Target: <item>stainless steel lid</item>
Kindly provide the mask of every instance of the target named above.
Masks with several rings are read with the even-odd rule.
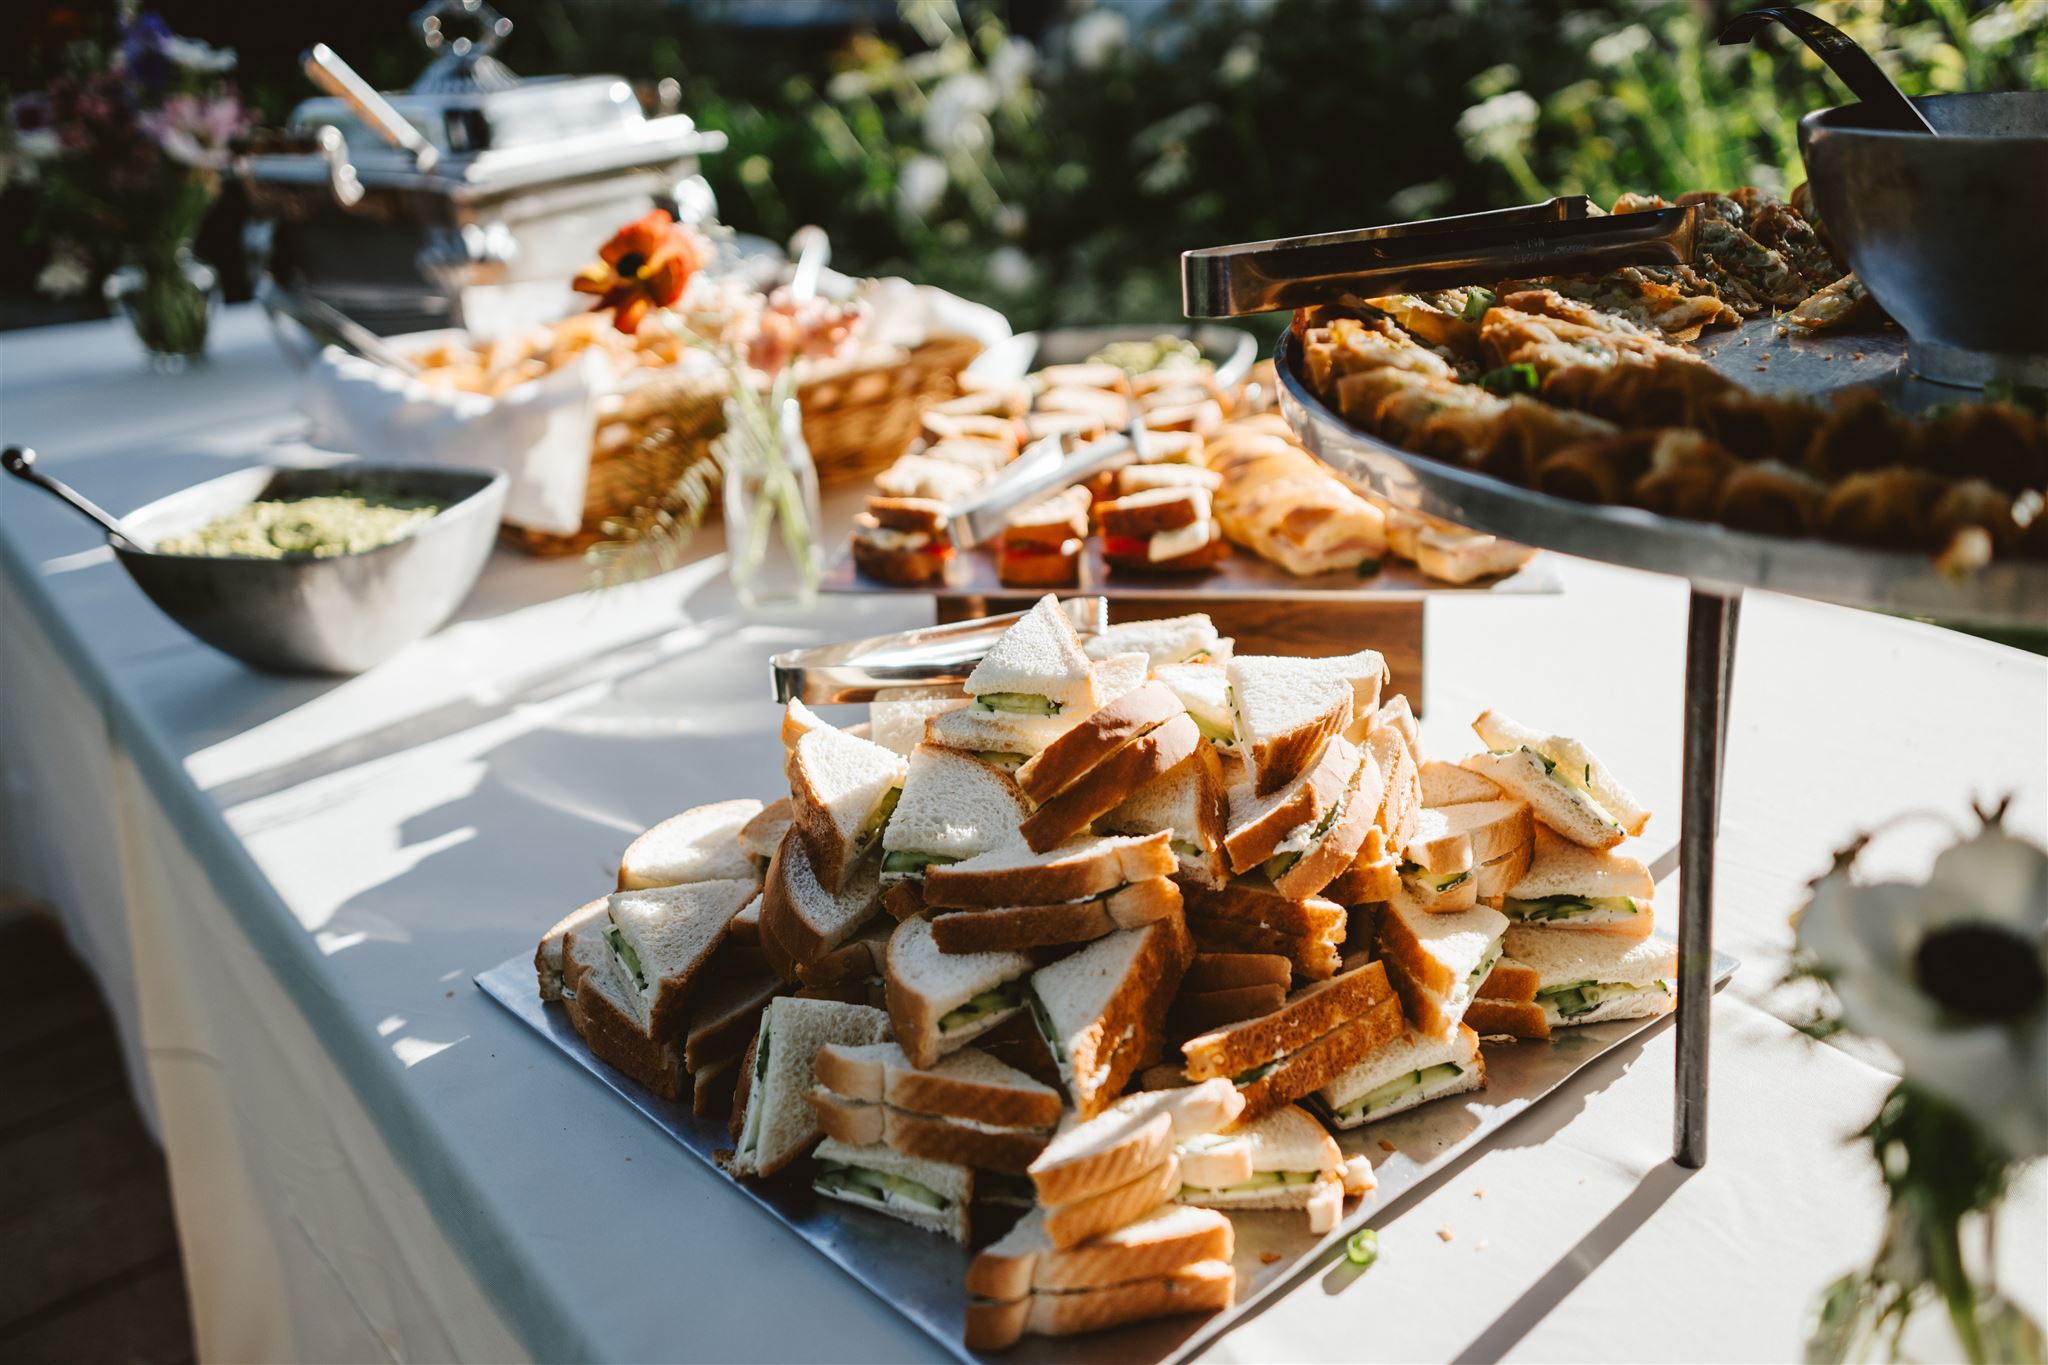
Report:
[[[646,118],[630,85],[615,76],[519,78],[492,55],[512,26],[481,0],[434,0],[411,17],[433,60],[408,91],[383,94],[382,99],[411,132],[432,154],[425,157],[377,129],[363,98],[332,94],[305,100],[291,113],[290,130],[319,139],[322,129],[334,128],[363,188],[411,190],[470,198],[556,181],[663,163],[724,148],[724,134],[700,130],[685,113]],[[333,158],[315,154],[260,154],[249,158],[248,172],[255,180],[289,185],[328,180]]]

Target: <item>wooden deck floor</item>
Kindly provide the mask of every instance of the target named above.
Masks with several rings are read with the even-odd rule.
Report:
[[[0,912],[0,960],[9,963],[8,1005],[0,1011],[0,1269],[0,1361],[180,1362],[192,1360],[194,1349],[164,1161],[130,1100],[113,1023],[89,974],[71,953],[59,929],[40,914]]]

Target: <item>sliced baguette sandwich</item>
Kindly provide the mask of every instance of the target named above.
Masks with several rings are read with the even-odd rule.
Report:
[[[1085,652],[1092,658],[1101,660],[1126,652],[1142,652],[1148,656],[1149,666],[1155,670],[1164,665],[1217,663],[1230,657],[1230,642],[1220,637],[1211,619],[1202,612],[1182,616],[1135,621],[1116,625],[1084,642]]]
[[[1221,1210],[1306,1210],[1312,1233],[1331,1231],[1343,1214],[1344,1162],[1342,1152],[1317,1120],[1300,1106],[1289,1104],[1254,1117],[1250,1113],[1211,1140],[1184,1144],[1180,1150],[1182,1186],[1175,1197],[1179,1203]]]
[[[1429,1101],[1483,1087],[1485,1072],[1477,1032],[1462,1023],[1450,1038],[1431,1037],[1411,1029],[1368,1056],[1321,1089],[1316,1096],[1331,1125],[1349,1129],[1403,1112]]]
[[[1238,656],[1227,665],[1237,737],[1257,796],[1276,792],[1310,767],[1328,740],[1346,731],[1355,715],[1369,715],[1377,708],[1380,688],[1386,676],[1385,659],[1376,651],[1361,651],[1350,656],[1322,659],[1275,656]]]
[[[852,1145],[828,1136],[817,1145],[813,1189],[820,1195],[877,1212],[919,1228],[944,1235],[965,1246],[971,1237],[970,1209],[974,1196],[975,1173],[966,1166],[906,1155],[882,1144]]]
[[[885,883],[922,875],[931,865],[951,863],[1018,842],[1018,830],[1029,809],[1012,779],[1001,770],[957,751],[920,743],[909,756],[901,795],[882,834],[881,880]]]
[[[1346,907],[1321,897],[1287,898],[1259,878],[1236,879],[1220,890],[1183,886],[1184,913],[1190,934],[1204,951],[1275,954],[1287,957],[1295,973],[1309,980],[1327,979],[1337,971],[1347,926]]]
[[[794,826],[777,847],[763,884],[758,933],[760,945],[769,966],[787,981],[801,981],[800,968],[819,962],[852,940],[879,910],[880,885],[878,863],[871,859],[862,859],[843,888],[830,889],[813,864],[808,844]]]
[[[1015,846],[993,850],[955,863],[930,867],[925,877],[924,901],[931,908],[999,907],[1078,900],[1102,895],[1136,883],[1172,875],[1178,865],[1165,832],[1139,836],[1090,836],[1042,853]]]
[[[1374,962],[1295,992],[1277,1011],[1189,1039],[1183,1046],[1187,1076],[1194,1080],[1229,1079],[1245,1097],[1244,1119],[1260,1117],[1316,1091],[1402,1032],[1401,1006],[1380,963]]]
[[[1095,823],[1105,833],[1138,835],[1166,833],[1178,868],[1176,876],[1202,886],[1220,889],[1230,876],[1223,845],[1228,819],[1228,804],[1220,761],[1211,745],[1200,745],[1178,765],[1141,787]]]
[[[1540,975],[1534,1001],[1552,1028],[1659,1015],[1674,1008],[1677,966],[1676,944],[1657,938],[1632,939],[1516,925],[1507,930],[1508,955]]]
[[[907,769],[906,759],[881,746],[824,725],[802,733],[787,755],[785,769],[791,788],[793,827],[803,840],[821,885],[836,894],[853,881],[870,850],[877,844],[900,795]],[[791,701],[791,713],[802,703]]]
[[[1030,1006],[1077,1114],[1085,1120],[1107,1108],[1131,1077],[1162,1048],[1165,1016],[1193,951],[1180,916],[1172,916],[1139,929],[1122,930],[1090,943],[1072,955],[1037,969],[1030,976]]]
[[[884,1144],[905,1155],[1021,1175],[1050,1141],[1063,1108],[1061,1093],[973,1047],[957,1050],[928,1070],[916,1069],[894,1043],[881,1043],[860,1047],[825,1046],[813,1063],[819,1083],[808,1098],[826,1134],[853,1145]]]
[[[743,1095],[736,1097],[732,1131],[737,1145],[727,1167],[737,1177],[773,1176],[803,1155],[821,1134],[814,1113],[803,1098],[817,1085],[813,1062],[819,1049],[829,1043],[860,1045],[887,1039],[890,1020],[883,1011],[863,1005],[779,996],[763,1011],[759,1030],[742,1066]]]
[[[623,975],[604,930],[610,919],[594,915],[581,919],[563,932],[563,1002],[573,1026],[596,1057],[665,1100],[680,1101],[689,1076],[673,1043],[652,1033],[642,994]]]
[[[653,826],[630,844],[621,858],[616,888],[622,891],[716,880],[759,879],[761,869],[750,861],[738,842],[741,831],[763,810],[761,801],[738,799],[698,806]]]
[[[1474,721],[1474,728],[1490,751],[1465,758],[1462,765],[1499,785],[1533,808],[1536,819],[1574,842],[1590,848],[1611,848],[1644,828],[1650,815],[1582,744],[1568,737],[1543,735],[1490,710]]]
[[[978,1255],[967,1273],[968,1302],[965,1339],[970,1351],[1003,1350],[1028,1334],[1059,1336],[1099,1330],[1162,1316],[1227,1309],[1234,1300],[1234,1228],[1227,1217],[1209,1210],[1162,1205],[1127,1225],[1066,1249],[1056,1248],[1046,1232],[1044,1211],[1031,1210],[1003,1238]]]
[[[1026,1007],[1027,981],[1035,961],[1025,953],[1002,951],[950,954],[939,950],[930,920],[915,916],[896,926],[887,946],[884,975],[885,998],[897,1041],[914,1065],[928,1068]]]
[[[1589,849],[1542,828],[1535,833],[1533,857],[1523,876],[1506,888],[1499,908],[1515,924],[1643,938],[1652,933],[1654,881],[1638,860],[1608,851]]]
[[[1379,918],[1379,953],[1408,1018],[1419,1032],[1436,1037],[1450,1037],[1501,955],[1508,920],[1498,912],[1483,906],[1450,913],[1432,913],[1411,901],[1405,884],[1383,909]]]
[[[749,878],[617,892],[608,897],[609,925],[600,928],[619,966],[618,978],[640,996],[653,1035],[663,1038],[679,1037],[689,1002],[703,972],[726,935],[730,921],[756,894],[755,883]]]

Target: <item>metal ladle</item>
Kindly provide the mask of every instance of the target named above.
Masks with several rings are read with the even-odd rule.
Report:
[[[109,536],[129,545],[138,544],[125,528],[123,523],[67,484],[35,469],[36,454],[32,448],[10,446],[0,453],[0,468],[58,498],[100,526]]]
[[[1920,110],[1904,95],[1864,49],[1841,30],[1798,6],[1776,5],[1749,10],[1729,21],[1718,35],[1718,43],[1725,46],[1747,43],[1772,22],[1780,23],[1815,53],[1869,111],[1878,127],[1937,135]]]

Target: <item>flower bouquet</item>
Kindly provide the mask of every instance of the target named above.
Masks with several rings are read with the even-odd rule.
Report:
[[[1848,1032],[1881,1044],[1897,1058],[1901,1079],[1859,1138],[1869,1143],[1887,1190],[1889,1208],[1878,1256],[1869,1268],[1843,1277],[1825,1290],[1805,1349],[1815,1363],[1902,1355],[1902,1337],[1914,1311],[1935,1302],[1944,1306],[1957,1353],[1973,1362],[2043,1360],[2042,1330],[1992,1284],[1991,1259],[1997,1211],[2016,1167],[2048,1152],[2048,852],[2003,830],[2004,805],[1979,815],[1979,829],[1938,856],[1925,884],[1856,881],[1855,863],[1873,835],[1863,835],[1838,853],[1795,918],[1796,946],[1792,979],[1820,983],[1821,1004],[1804,1028],[1816,1038]],[[1982,1255],[1974,1267],[1963,1236],[1967,1225],[1981,1232]]]
[[[82,42],[72,45],[73,72],[57,77],[44,91],[15,98],[10,109],[11,132],[37,178],[37,230],[48,245],[49,261],[38,281],[48,293],[78,292],[100,275],[109,304],[129,320],[154,364],[175,369],[204,351],[211,310],[217,302],[217,275],[191,255],[190,244],[216,194],[232,141],[246,128],[244,108],[224,77],[235,65],[235,53],[174,34],[157,15],[144,12],[126,21],[110,51]]]

